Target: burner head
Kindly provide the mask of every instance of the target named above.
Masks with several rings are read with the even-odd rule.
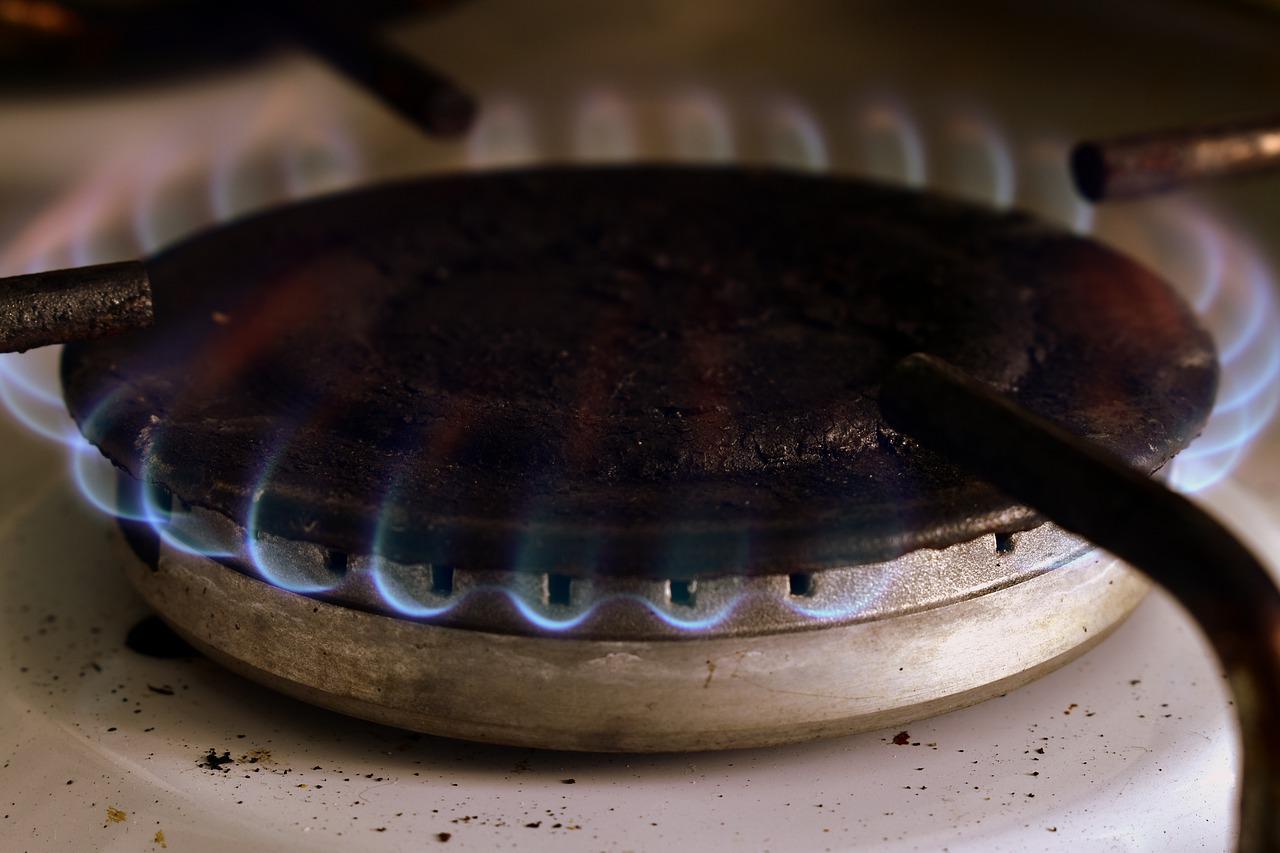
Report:
[[[1115,252],[1027,217],[853,180],[734,168],[548,168],[431,178],[289,206],[200,234],[150,261],[157,327],[66,348],[61,369],[69,408],[87,437],[130,474],[247,528],[352,554],[379,553],[395,561],[581,574],[697,575],[794,572],[863,563],[1037,525],[1041,519],[886,426],[875,402],[882,375],[901,356],[920,350],[937,355],[1147,471],[1155,471],[1197,434],[1210,410],[1218,370],[1211,340],[1164,281]]]

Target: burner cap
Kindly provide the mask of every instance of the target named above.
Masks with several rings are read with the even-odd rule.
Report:
[[[61,369],[69,407],[87,437],[133,476],[158,484],[183,503],[214,510],[248,528],[353,554],[379,553],[399,562],[588,574],[695,575],[801,571],[862,563],[1037,525],[1040,518],[886,426],[876,406],[881,377],[895,360],[916,350],[936,354],[1149,472],[1160,467],[1199,431],[1211,406],[1218,371],[1211,340],[1164,281],[1116,253],[1020,214],[997,213],[952,200],[841,178],[728,168],[555,168],[422,179],[286,207],[199,234],[150,261],[158,326],[150,330],[67,347]]]

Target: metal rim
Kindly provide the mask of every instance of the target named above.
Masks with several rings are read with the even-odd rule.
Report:
[[[163,547],[155,569],[130,559],[128,576],[144,597],[175,629],[215,659],[243,675],[306,701],[366,719],[433,734],[520,746],[599,751],[687,751],[774,745],[877,729],[963,707],[1006,691],[1069,661],[1097,642],[1129,614],[1148,589],[1147,582],[1109,556],[1093,552],[1054,570],[972,598],[912,613],[817,630],[739,637],[688,636],[681,640],[605,641],[460,630],[361,611],[279,589],[212,561]]]

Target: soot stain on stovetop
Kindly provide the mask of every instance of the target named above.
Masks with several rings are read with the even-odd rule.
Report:
[[[213,748],[209,748],[207,752],[197,761],[197,765],[204,769],[226,773],[230,771],[227,765],[233,764],[234,760],[231,756],[229,751],[225,750],[220,754]]]
[[[199,652],[179,636],[157,616],[151,614],[133,626],[126,635],[125,644],[132,651],[150,657],[162,659],[189,659],[199,657]]]
[[[274,760],[270,749],[261,747],[251,749],[234,758],[229,749],[220,750],[210,746],[195,763],[203,769],[227,774],[236,767],[258,773],[264,768],[277,775],[288,775],[293,772],[292,768],[278,766]],[[322,769],[317,766],[315,770]]]

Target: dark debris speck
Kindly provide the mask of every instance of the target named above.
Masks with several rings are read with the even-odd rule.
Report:
[[[224,765],[232,764],[234,760],[228,751],[224,750],[220,756],[215,749],[210,748],[207,753],[197,762],[198,766],[209,770],[220,771],[225,773],[230,771]]]

